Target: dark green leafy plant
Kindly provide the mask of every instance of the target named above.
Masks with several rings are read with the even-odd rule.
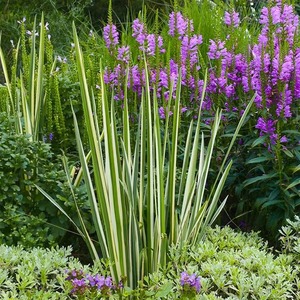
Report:
[[[68,194],[64,192],[64,187],[66,180],[64,171],[60,163],[55,161],[49,144],[43,142],[31,141],[28,136],[17,134],[13,131],[14,123],[6,114],[0,114],[0,155],[1,159],[0,164],[0,241],[9,245],[18,244],[22,244],[25,246],[45,246],[54,244],[65,235],[65,230],[59,229],[58,227],[68,228],[65,217],[57,212],[42,195],[38,192],[34,186],[36,184],[50,189],[53,194],[60,194],[59,199],[67,202]]]
[[[299,171],[300,159],[299,132],[288,130],[283,132],[288,138],[289,143],[284,146],[280,144],[276,145],[271,149],[266,146],[266,137],[253,138],[253,135],[245,133],[241,139],[242,142],[236,150],[236,155],[234,160],[232,178],[231,184],[237,197],[237,202],[231,202],[232,207],[236,207],[235,215],[238,216],[245,214],[241,219],[252,225],[252,229],[263,230],[266,235],[271,233],[271,239],[274,243],[278,236],[278,231],[281,226],[285,224],[285,219],[292,219],[295,214],[299,213],[300,204],[299,195],[299,188],[300,178]]]

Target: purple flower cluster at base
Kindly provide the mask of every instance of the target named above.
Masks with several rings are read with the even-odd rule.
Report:
[[[180,284],[185,292],[192,292],[199,293],[201,288],[200,276],[195,275],[197,274],[193,274],[189,275],[187,272],[183,272],[181,273]]]
[[[110,276],[105,277],[98,274],[94,275],[88,274],[84,274],[82,270],[70,270],[72,271],[66,270],[67,276],[66,280],[71,282],[72,286],[71,294],[79,294],[81,295],[87,293],[99,292],[102,296],[108,296],[121,289],[124,287],[122,280],[117,284],[115,284]]]

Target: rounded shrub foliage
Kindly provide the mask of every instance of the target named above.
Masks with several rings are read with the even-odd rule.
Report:
[[[53,155],[49,144],[43,142],[31,141],[29,136],[15,134],[13,129],[13,123],[5,114],[1,114],[0,117],[0,223],[0,242],[9,245],[21,244],[25,246],[45,246],[54,245],[66,232],[58,227],[67,227],[66,218],[36,189],[35,184],[50,191],[52,195],[60,194],[61,198],[68,196],[64,193],[65,175],[60,163],[54,162]]]

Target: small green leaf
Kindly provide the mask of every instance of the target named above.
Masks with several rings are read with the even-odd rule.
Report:
[[[270,160],[272,158],[268,157],[262,156],[261,157],[257,157],[249,160],[249,161],[246,162],[246,164],[251,164],[258,163]]]
[[[244,182],[244,187],[245,187],[251,184],[261,181],[268,180],[272,178],[276,177],[277,174],[276,173],[272,173],[270,174],[266,174],[259,176],[249,179]]]
[[[252,147],[254,147],[261,144],[265,144],[264,143],[266,140],[266,136],[262,136],[258,138],[252,143]]]
[[[282,202],[282,200],[275,200],[269,201],[267,200],[261,207],[261,209],[264,209],[270,206],[275,206],[273,205],[281,204]]]
[[[172,289],[172,284],[173,283],[169,282],[165,284],[164,284],[156,294],[155,293],[155,298],[163,298],[167,296]]]
[[[285,189],[287,190],[299,184],[300,184],[300,178],[299,178],[295,180]]]
[[[293,169],[293,173],[295,173],[299,171],[300,169],[300,164],[294,168]]]
[[[294,156],[291,151],[290,151],[286,149],[287,150],[283,150],[283,151],[288,157],[293,158]]]
[[[153,296],[155,293],[152,291],[145,291],[145,296]]]
[[[283,131],[282,132],[282,133],[287,134],[300,135],[300,132],[295,130],[285,130]]]

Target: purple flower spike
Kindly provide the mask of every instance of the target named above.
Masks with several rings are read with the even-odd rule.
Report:
[[[210,59],[219,59],[219,58],[224,56],[227,52],[227,50],[225,47],[225,42],[220,40],[216,42],[214,40],[210,40],[209,50],[207,54]]]
[[[181,58],[182,62],[184,62],[189,58],[191,68],[192,67],[198,63],[198,45],[202,44],[202,36],[200,35],[193,35],[192,37],[184,36],[182,40],[181,51]]]
[[[159,115],[161,119],[165,119],[165,111],[163,107],[160,107],[158,110]]]
[[[294,70],[294,66],[293,59],[292,55],[288,55],[284,58],[284,62],[283,62],[280,74],[279,79],[288,83],[290,81],[292,73]]]
[[[224,15],[224,23],[228,26],[238,27],[240,23],[239,13],[235,12],[230,13],[226,11]]]
[[[264,25],[268,24],[269,20],[269,11],[267,7],[263,7],[261,11],[261,13],[259,23],[262,24],[266,24]]]
[[[280,14],[281,10],[280,7],[276,6],[271,8],[272,22],[274,25],[280,23]]]
[[[133,22],[132,27],[133,31],[132,35],[140,45],[144,45],[145,41],[147,37],[147,32],[146,34],[145,26],[139,19],[135,19]]]
[[[117,27],[113,24],[109,24],[105,26],[103,30],[103,36],[107,49],[112,50],[112,48],[116,46],[119,42],[119,34],[117,30]]]
[[[129,46],[123,46],[118,48],[118,52],[117,59],[120,61],[125,62],[123,63],[127,64],[129,63],[130,55],[130,51]]]
[[[192,32],[194,31],[193,25],[193,21],[183,17],[183,15],[179,12],[172,12],[169,16],[169,34],[170,36],[174,36],[177,34],[178,34],[180,38],[187,33],[189,26],[189,31]]]
[[[257,124],[255,127],[260,130],[260,136],[267,135],[270,137],[271,144],[273,145],[275,144],[278,137],[276,133],[275,134],[276,128],[275,130],[275,125],[277,121],[272,121],[274,120],[268,119],[266,122],[263,118],[259,117],[257,123]]]

